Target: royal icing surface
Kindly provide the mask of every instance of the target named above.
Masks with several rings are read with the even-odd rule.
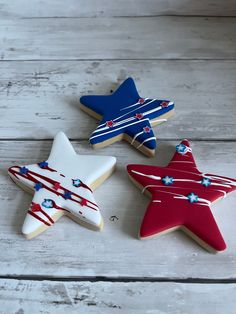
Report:
[[[174,109],[174,105],[171,101],[146,98],[141,98],[138,93],[134,82],[132,78],[127,78],[112,95],[106,96],[82,96],[80,102],[86,107],[103,117],[96,130],[92,134],[90,138],[90,144],[95,145],[122,134],[128,134],[132,139],[131,144],[133,145],[135,141],[139,141],[138,150],[143,146],[149,149],[154,150],[156,147],[156,138],[151,127],[151,123],[160,123],[166,121],[166,119],[161,119],[161,116]]]
[[[53,217],[58,211],[62,211],[71,215],[96,227],[100,226],[102,222],[102,218],[97,204],[94,198],[90,185],[114,167],[116,161],[115,157],[103,156],[77,155],[68,139],[63,132],[59,132],[56,136],[54,140],[49,158],[45,161],[30,165],[24,166],[14,166],[8,169],[9,174],[13,180],[21,186],[24,186],[34,191],[34,196],[23,225],[22,231],[26,236],[36,231],[42,226],[51,226],[54,222]]]
[[[143,187],[143,192],[147,190],[151,193],[152,199],[147,209],[142,222],[140,230],[140,238],[149,237],[176,227],[183,226],[205,243],[217,251],[221,251],[225,249],[226,245],[209,207],[211,203],[220,198],[224,197],[230,192],[236,189],[236,180],[224,177],[200,172],[197,168],[192,153],[188,140],[183,140],[181,144],[176,146],[176,152],[168,166],[162,167],[139,165],[128,165],[127,169],[130,176]]]

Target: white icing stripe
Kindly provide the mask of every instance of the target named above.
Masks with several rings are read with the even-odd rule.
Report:
[[[203,202],[210,206],[211,204],[211,202],[210,201],[203,198],[198,198],[198,201],[194,204],[202,205],[204,204],[199,204],[199,200],[201,202]],[[188,197],[185,196],[180,194],[180,196],[174,196],[175,199],[179,199],[188,200]]]
[[[160,106],[156,107],[158,108],[154,108],[143,113],[144,117],[145,116],[154,112],[161,110],[163,108]]]
[[[200,181],[189,179],[173,179],[174,182],[189,182],[200,183],[200,185],[202,181]],[[227,188],[231,188],[231,186],[229,185],[223,184],[212,182],[211,181],[211,185],[218,186],[222,186]]]
[[[151,178],[156,180],[160,180],[161,178],[161,177],[153,175],[149,175],[133,170],[130,171],[132,172],[139,175]]]
[[[110,129],[110,127],[108,126],[106,126],[106,122],[102,124],[98,126],[98,127],[93,133],[93,134],[98,132],[103,131]],[[136,120],[136,117],[130,117],[124,120],[118,121],[120,122],[115,123],[114,127],[121,125],[133,120]],[[160,107],[159,105],[158,107],[143,113],[142,112],[143,116],[145,116],[156,111],[158,111],[162,109],[161,105]],[[152,120],[150,121],[154,123],[159,121],[161,122],[165,122],[168,120],[166,119],[155,119],[157,120]],[[123,115],[114,119],[113,118],[113,122],[132,112],[133,111],[137,110],[135,109],[130,112]],[[149,104],[155,100],[153,100],[149,102],[145,104],[145,105]],[[145,119],[141,119],[140,121],[145,121]],[[106,134],[104,133],[100,134],[102,135]],[[144,106],[144,105],[139,108],[139,109]],[[126,125],[124,126],[128,126],[130,125]],[[171,104],[173,104],[172,102]],[[116,130],[118,130],[117,128]],[[109,133],[108,131],[107,133]]]
[[[166,119],[153,119],[155,120],[150,120],[151,125],[152,124],[156,122],[165,122],[168,120]]]
[[[164,108],[162,107],[161,105],[156,108],[150,110],[143,113],[143,115],[147,115],[152,113],[156,111],[158,111]],[[165,108],[170,107],[168,106],[175,104],[173,102],[169,102],[168,104],[169,105],[165,107]]]
[[[179,181],[177,182],[188,182],[201,183],[201,181],[197,181],[192,179],[175,179],[174,177],[173,181],[175,182]]]
[[[152,113],[158,111],[162,109],[161,105],[159,105],[159,106],[151,110],[150,111],[152,112],[147,111],[142,113],[143,115],[144,116],[150,114],[148,113]],[[117,119],[121,118],[126,115],[132,112],[136,111],[136,109],[135,109],[131,111],[130,112],[123,115],[112,120],[114,121],[119,120]],[[144,106],[153,102],[155,100],[153,100],[149,102],[144,105],[142,105],[142,106],[137,109],[139,109]],[[162,120],[167,120],[165,119],[159,119]],[[103,125],[106,124],[105,122]],[[133,118],[135,118],[134,116]]]
[[[143,194],[147,188],[152,187],[163,187],[163,185],[148,185],[144,187],[141,192]],[[222,193],[224,198],[226,197],[227,194],[228,193],[222,190],[215,190]],[[175,193],[167,192],[165,193],[169,193],[173,194]],[[166,192],[162,190],[161,190],[161,192]],[[170,188],[171,188],[171,186],[167,186]]]
[[[201,174],[205,177],[211,180],[221,180],[221,181],[225,183],[223,184],[228,184],[232,186],[236,186],[236,181],[233,181],[230,179],[218,176],[212,175],[208,175],[204,173],[205,174]]]
[[[137,120],[136,119],[135,117],[130,117],[124,120],[122,120],[114,124],[112,127],[116,127],[118,126],[126,123],[133,120]],[[103,128],[99,128],[99,126],[93,133],[93,134],[99,132],[110,129],[110,127],[108,126],[104,126]]]
[[[130,111],[120,116],[115,118],[115,119],[112,120],[115,121],[116,121],[121,118],[137,110],[137,107],[136,109]],[[144,104],[138,108],[139,109],[155,101],[157,99],[152,99],[152,100]],[[158,111],[163,108],[162,107],[160,104],[159,106],[153,109],[152,108],[152,112]],[[104,123],[100,125],[99,125],[97,129],[100,129],[101,127],[106,125],[106,122]],[[171,102],[167,104],[169,105],[168,106],[172,105],[175,103]],[[143,115],[147,115],[148,114],[148,110],[147,112],[144,112]],[[127,121],[129,119],[128,117]]]
[[[152,140],[156,140],[156,137],[151,137],[149,138],[144,140],[141,144],[136,147],[139,148],[145,143]]]
[[[201,184],[202,181],[201,180],[185,179],[180,179],[182,178],[175,179],[174,177],[173,181],[176,182],[192,182]],[[155,180],[161,180],[162,178],[157,176],[151,175],[141,174],[140,172],[138,173],[132,170],[132,172],[134,172],[140,175],[146,176],[151,178]],[[211,182],[211,185],[217,186],[221,186],[227,188],[231,188],[231,186],[226,184],[214,182]],[[210,180],[210,176],[206,176],[205,174],[200,175],[200,176],[204,176],[205,178],[209,178]],[[220,190],[216,190],[221,192],[223,193],[225,193],[227,192]],[[213,177],[217,178],[215,177],[217,176],[211,176],[212,180],[214,180]],[[226,180],[232,182],[233,182],[232,180],[228,179]],[[218,178],[219,181],[220,179],[220,177],[216,177]],[[195,174],[197,175],[199,176],[199,174]]]
[[[181,194],[170,192],[169,191],[157,190],[158,192],[170,194],[174,195],[173,198],[177,199],[188,200],[188,197],[185,196]],[[201,205],[205,205],[206,207],[206,205],[210,206],[211,202],[203,198],[198,198],[198,202],[194,204]],[[143,194],[143,191],[147,188],[151,186],[150,184],[150,186],[146,186],[142,191]],[[203,204],[199,203],[200,200],[202,202],[206,204]]]
[[[150,110],[143,113],[144,116],[152,113],[158,111],[162,109],[161,105],[160,107],[159,105],[158,107]]]
[[[195,163],[192,161],[171,161],[170,163],[176,162],[185,163]]]
[[[131,116],[133,117],[130,117],[124,120],[122,120],[116,123],[115,122],[113,127],[117,127],[118,126],[137,119],[135,116]],[[102,128],[100,128],[100,126],[92,133],[96,133],[104,130],[110,129],[110,127],[109,126],[105,126]],[[166,119],[157,119],[155,120],[151,120],[151,122],[158,122],[158,121],[162,122],[166,122],[168,120]],[[145,112],[144,111],[143,116],[145,116]],[[145,120],[141,119],[139,119],[143,121]],[[113,121],[115,121],[114,119]]]
[[[53,184],[44,179],[37,176],[37,174],[30,173],[30,174],[33,178],[37,180],[46,187],[51,189],[53,191],[49,191],[49,193],[60,193],[63,194],[59,196],[61,196],[68,190],[62,187],[57,190],[54,192],[53,189]],[[77,194],[73,192],[73,198],[66,199],[67,203],[73,202],[74,201],[78,201],[80,202],[84,197],[81,195],[77,195]],[[92,209],[98,210],[99,209],[98,205],[92,202],[88,199],[87,200],[89,207],[87,207],[91,210]],[[26,177],[21,177],[21,179],[23,182],[28,181],[32,182],[32,180]],[[20,179],[16,172],[16,175],[18,179]]]
[[[109,131],[104,133],[100,134],[90,137],[90,140],[97,137],[102,136],[105,134],[106,134],[110,133],[115,132],[123,128],[124,127],[122,127],[112,130]],[[129,126],[134,125],[140,123],[144,121],[148,121],[149,119],[147,118],[145,119],[136,121],[132,123],[125,125],[126,127]]]
[[[133,138],[131,144],[132,146],[136,138],[140,135],[144,133],[144,131],[137,133]]]
[[[119,121],[114,124],[114,127],[121,125],[133,120],[136,120],[136,118],[137,117],[133,116],[131,117],[130,117],[126,119]],[[109,129],[111,127],[105,126],[106,122],[98,126],[98,128],[92,133],[95,133],[105,130]],[[113,122],[122,117],[126,115],[125,113],[125,115],[118,117],[112,120]],[[156,111],[160,110],[161,109],[160,105],[159,107],[155,108],[153,112]],[[167,119],[158,119],[161,121],[167,121]],[[142,113],[143,115],[144,117],[146,114],[146,112]],[[103,125],[104,127],[102,127]]]
[[[143,194],[147,188],[152,187],[160,186],[159,187],[162,185],[148,185],[144,187],[141,192]]]
[[[129,106],[125,107],[119,110],[121,111],[135,106],[140,104],[139,101],[137,102],[136,103]],[[145,98],[144,101],[146,101],[150,98]]]
[[[120,116],[113,119],[113,121],[116,121],[121,118],[131,113],[136,111],[137,109],[134,109]],[[146,103],[138,108],[139,109],[145,106],[146,106],[151,103],[155,101],[157,99],[154,99]],[[103,126],[106,125],[106,122],[104,123],[100,125],[99,125],[97,129],[98,129]],[[157,108],[161,107],[162,106],[158,106]],[[159,110],[161,109],[156,109]]]
[[[226,184],[222,184],[213,182],[211,182],[211,185],[218,186],[222,186],[227,188],[231,188],[231,186]]]
[[[139,107],[132,110],[127,113],[125,113],[125,114],[120,117],[122,117],[131,113],[137,110],[138,109],[142,108],[155,101],[156,101],[156,99],[152,99],[152,100],[147,102],[147,103],[144,104]],[[161,107],[160,104],[157,108]],[[160,110],[159,108],[158,110]],[[117,117],[116,119],[118,119]]]
[[[222,190],[215,190],[218,191],[224,194],[223,198],[224,197],[225,198],[227,194],[228,193]]]

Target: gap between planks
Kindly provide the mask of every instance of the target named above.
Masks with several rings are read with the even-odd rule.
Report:
[[[48,276],[26,275],[12,276],[5,275],[7,276],[0,276],[0,280],[4,279],[9,280],[14,280],[37,281],[45,281],[45,280],[54,282],[58,281],[65,282],[111,282],[124,283],[133,282],[156,283],[163,283],[167,282],[172,283],[198,284],[236,284],[236,278],[223,279],[217,278],[212,279],[206,278],[187,278],[183,279],[179,278],[163,277],[164,278],[155,277],[151,278],[139,277],[109,277],[97,276],[93,277],[88,276],[72,277],[62,277],[58,276],[54,277]]]
[[[165,17],[174,17],[191,18],[195,17],[212,18],[210,17],[219,18],[230,18],[235,19],[236,15],[229,16],[225,15],[218,15],[210,16],[199,14],[184,15],[184,14],[156,14],[152,15],[137,15],[139,16],[125,15],[115,16],[109,17],[113,19],[120,18],[133,18],[131,19],[146,18]],[[49,16],[35,17],[31,16],[33,17],[20,17],[17,19],[22,20],[28,20],[47,19],[88,19],[95,18],[93,19],[101,18],[99,19],[105,18],[103,19],[108,18],[107,16],[92,16],[94,17],[88,16],[75,16],[71,17],[67,16]]]
[[[50,138],[39,138],[35,139],[31,138],[0,138],[0,142],[31,142],[29,141],[36,142],[52,142],[54,138],[48,139]],[[190,140],[188,141],[201,142],[218,142],[216,143],[225,142],[232,143],[236,142],[236,138],[234,139],[229,139],[225,138],[221,139],[217,138],[205,138],[203,139],[199,138],[187,137],[186,139]],[[175,137],[177,138],[167,138],[169,139],[158,137],[157,140],[157,144],[162,141],[169,142],[177,141],[181,141],[185,138]],[[86,141],[90,140],[86,137],[82,138],[72,138],[68,137],[71,142],[79,142]],[[119,141],[117,142],[122,142],[123,140]],[[112,145],[107,145],[110,146]]]
[[[191,58],[187,59],[175,58],[165,58],[159,57],[161,58],[97,58],[93,59],[89,58],[88,59],[84,58],[78,58],[72,59],[68,58],[58,59],[0,59],[0,63],[21,62],[64,62],[62,61],[69,62],[94,62],[117,61],[165,61],[172,62],[170,61],[176,62],[197,61],[195,62],[201,61],[205,61],[209,62],[214,61],[226,62],[231,61],[236,61],[236,58],[228,58],[224,59],[220,58],[214,58],[214,57],[210,59],[208,58]]]

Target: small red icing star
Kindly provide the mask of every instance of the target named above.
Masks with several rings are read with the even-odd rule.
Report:
[[[111,127],[115,124],[114,123],[112,120],[110,120],[106,122],[106,126]]]
[[[168,107],[168,103],[166,102],[162,102],[161,105],[162,108],[164,108]]]
[[[57,182],[53,185],[53,189],[55,190],[58,190],[60,188],[60,184],[61,183]]]
[[[40,205],[35,203],[32,203],[31,206],[31,211],[34,212],[40,211],[41,209]]]
[[[143,131],[146,133],[150,133],[151,129],[150,127],[146,126],[143,128]]]
[[[145,100],[144,98],[140,98],[138,101],[139,104],[144,104]]]
[[[82,207],[83,206],[86,206],[87,205],[87,201],[85,199],[81,199],[80,203]]]
[[[135,116],[135,118],[139,120],[143,118],[143,114],[141,113],[136,113]]]
[[[147,165],[128,165],[127,170],[132,180],[141,186],[143,192],[148,192],[151,197],[151,201],[148,206],[141,225],[140,232],[140,238],[146,238],[179,228],[191,235],[198,243],[208,250],[221,251],[225,249],[226,245],[214,218],[210,208],[211,203],[225,196],[236,189],[236,180],[216,175],[206,173],[202,173],[198,170],[188,141],[184,140],[180,145],[188,147],[188,152],[183,155],[177,149],[173,157],[168,166],[164,167],[151,166]],[[171,185],[167,180],[171,179]]]

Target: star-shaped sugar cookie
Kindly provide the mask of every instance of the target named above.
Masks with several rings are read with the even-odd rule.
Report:
[[[201,172],[197,169],[188,140],[184,140],[180,144],[176,146],[176,151],[169,165],[165,167],[161,167],[145,165],[127,165],[128,173],[133,182],[141,188],[143,192],[147,192],[151,197],[151,201],[148,206],[141,225],[140,232],[140,237],[145,238],[171,231],[180,228],[193,238],[201,245],[210,251],[221,251],[225,249],[226,245],[214,218],[210,208],[211,204],[219,199],[223,198],[230,192],[236,189],[236,180],[216,175]]]
[[[123,139],[127,141],[132,145],[145,154],[152,157],[155,153],[156,145],[156,138],[151,127],[166,121],[174,112],[174,103],[170,101],[147,98],[140,97],[137,90],[134,82],[132,78],[129,78],[124,81],[114,93],[110,95],[106,95],[82,96],[80,100],[81,104],[81,109],[101,121],[95,131],[91,134],[90,141],[91,145],[95,148],[104,147],[112,143]]]
[[[39,163],[25,166],[18,165],[11,167],[8,171],[10,176],[14,182],[25,190],[33,194],[33,199],[25,219],[22,230],[23,234],[29,239],[34,237],[41,233],[56,222],[62,215],[66,215],[76,221],[94,229],[101,229],[103,225],[102,217],[98,206],[94,198],[92,191],[111,175],[114,169],[116,161],[116,157],[103,156],[81,155],[77,155],[68,139],[64,133],[59,132],[54,139],[50,155],[48,159]]]

